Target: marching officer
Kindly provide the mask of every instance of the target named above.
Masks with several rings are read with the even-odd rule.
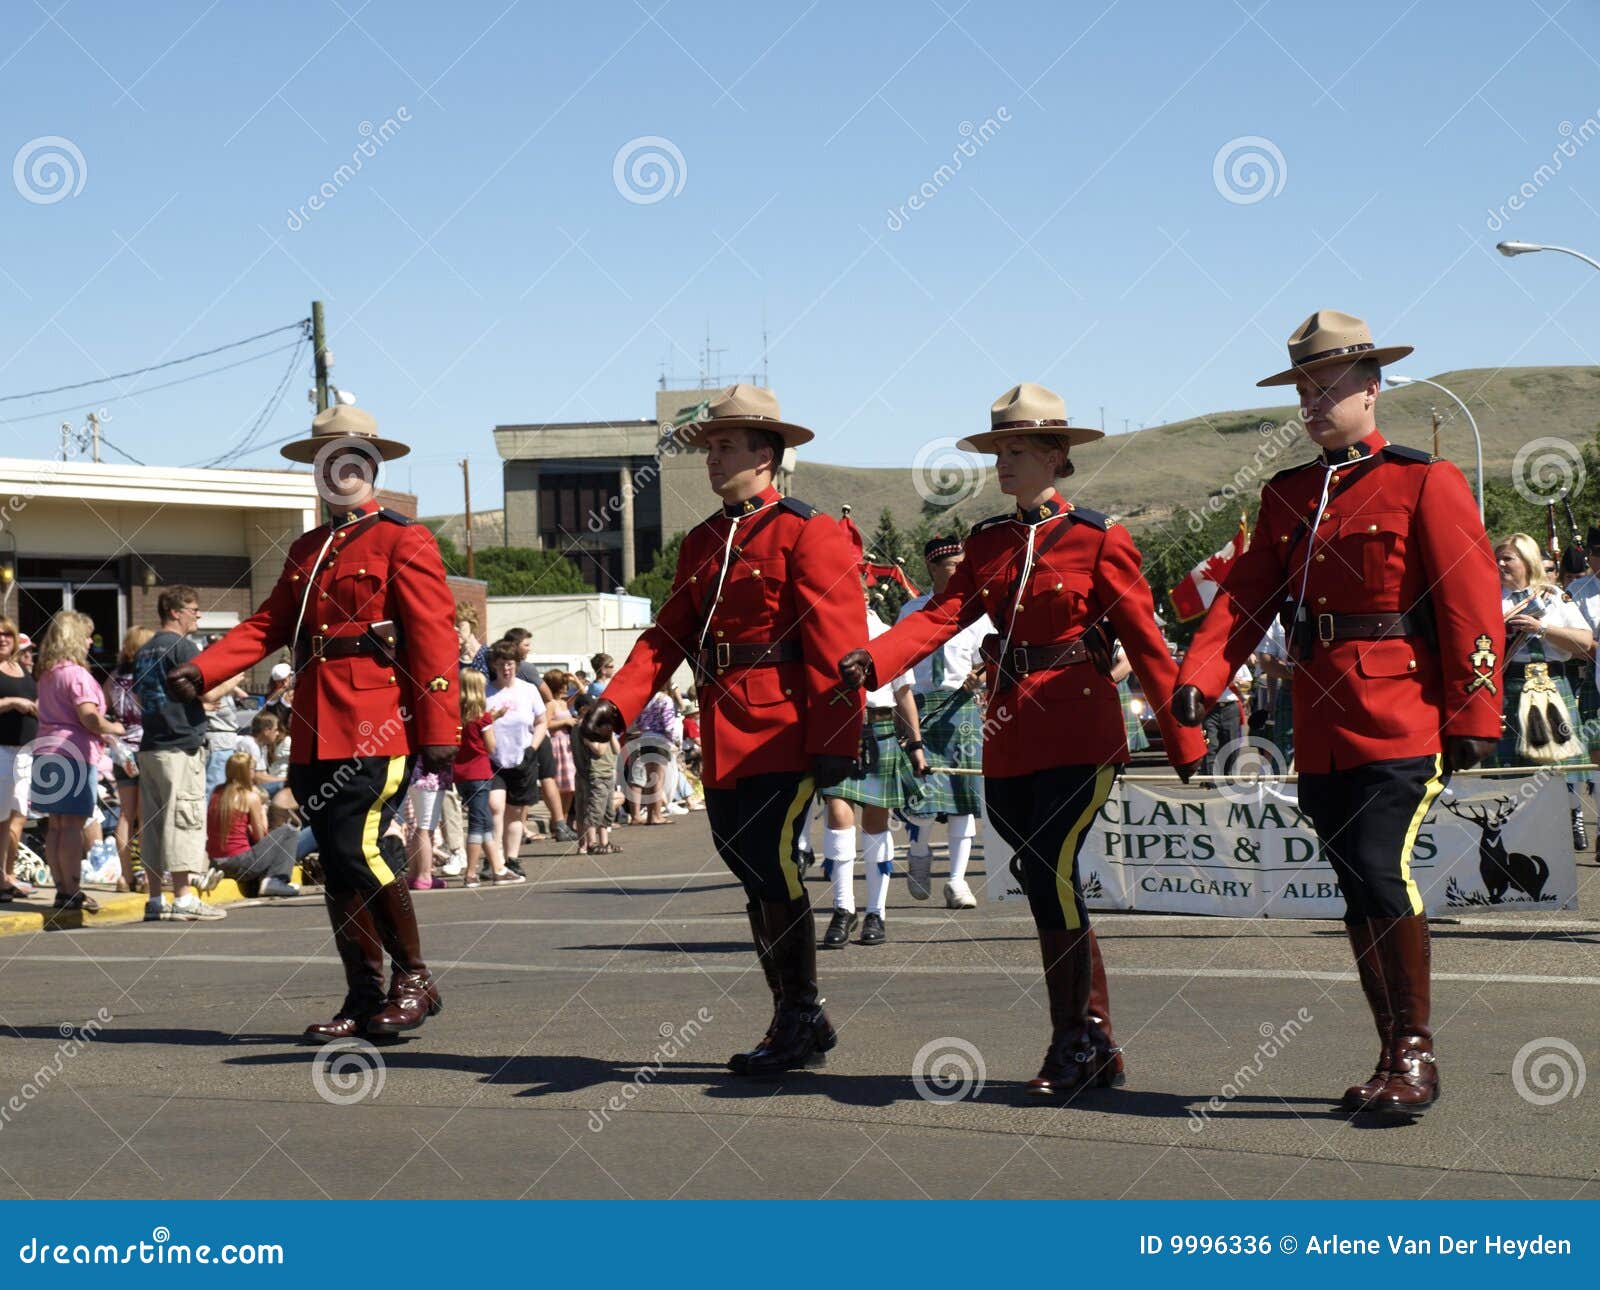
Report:
[[[422,957],[417,924],[406,883],[403,842],[388,830],[403,802],[417,751],[430,772],[451,766],[460,735],[454,608],[436,541],[425,527],[376,503],[373,484],[379,462],[407,454],[408,446],[378,436],[375,419],[356,407],[338,406],[316,415],[311,436],[281,448],[290,460],[313,463],[319,494],[330,504],[330,519],[292,543],[279,581],[258,611],[192,660],[169,673],[169,686],[203,692],[285,646],[293,646],[296,675],[289,786],[315,836],[324,873],[325,900],[347,982],[347,996],[332,1021],[309,1026],[304,1037],[315,1042],[361,1035],[388,1036],[417,1028],[441,1007],[440,993]],[[395,963],[392,983],[384,990],[384,952]]]
[[[1069,449],[1104,437],[1100,431],[1069,425],[1061,396],[1035,384],[1022,384],[1006,392],[991,407],[991,429],[960,442],[964,450],[995,453],[1000,489],[1017,500],[1015,511],[985,520],[970,531],[961,560],[943,590],[867,645],[841,658],[838,670],[846,685],[874,685],[877,677],[898,674],[986,613],[999,628],[982,647],[990,697],[983,725],[984,802],[998,832],[1015,851],[1040,940],[1053,1032],[1041,1071],[1028,1087],[1035,1095],[1056,1096],[1123,1083],[1123,1061],[1112,1034],[1105,970],[1079,886],[1076,860],[1087,829],[1109,795],[1119,765],[1130,760],[1118,689],[1109,677],[1112,636],[1119,636],[1163,727],[1169,757],[1186,781],[1206,752],[1202,736],[1173,722],[1168,703],[1178,670],[1155,622],[1151,593],[1142,575],[1140,554],[1125,530],[1100,513],[1065,502],[1054,482],[1075,472]]]
[[[865,639],[865,609],[853,551],[837,521],[802,502],[779,494],[772,481],[785,449],[811,441],[812,431],[781,420],[777,399],[766,389],[739,383],[710,401],[709,419],[680,429],[680,442],[706,451],[708,479],[724,506],[685,535],[671,591],[658,615],[581,723],[582,737],[601,742],[625,727],[686,658],[694,665],[702,728],[702,777],[714,847],[745,888],[750,928],[776,1011],[767,1032],[753,1050],[730,1058],[729,1068],[741,1075],[768,1075],[805,1065],[837,1042],[818,995],[814,918],[802,881],[797,836],[814,795],[852,773],[861,735],[862,701],[835,683],[833,661]]]
[[[1196,726],[1236,669],[1259,643],[1273,615],[1281,615],[1294,661],[1293,697],[1300,807],[1309,815],[1347,903],[1345,919],[1361,982],[1380,1035],[1380,1052],[1373,1078],[1344,1092],[1345,1108],[1401,1114],[1420,1112],[1440,1095],[1430,1022],[1430,952],[1424,900],[1409,866],[1417,832],[1451,772],[1473,766],[1492,750],[1500,730],[1504,642],[1495,563],[1473,496],[1456,466],[1386,441],[1375,421],[1382,366],[1412,353],[1409,346],[1376,347],[1364,321],[1326,309],[1310,316],[1288,339],[1291,366],[1257,384],[1297,386],[1306,433],[1321,452],[1315,460],[1277,474],[1264,486],[1254,542],[1229,573],[1184,661],[1173,705],[1181,721]]]

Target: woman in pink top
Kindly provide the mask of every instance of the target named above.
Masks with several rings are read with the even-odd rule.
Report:
[[[47,817],[46,859],[56,886],[55,908],[96,913],[100,906],[80,888],[85,823],[94,812],[99,763],[104,753],[102,737],[124,735],[124,726],[107,718],[104,692],[85,666],[94,628],[92,618],[66,609],[53,616],[40,641],[36,669],[39,733],[34,745],[31,791],[32,808]]]

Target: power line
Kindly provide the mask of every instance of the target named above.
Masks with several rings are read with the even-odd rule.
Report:
[[[219,373],[234,369],[289,350],[300,348],[305,342],[301,339],[263,351],[255,355],[184,377],[116,395],[104,402],[109,403],[185,384]],[[78,411],[82,403],[60,407],[56,409],[20,417],[0,419],[0,426],[16,425]]]
[[[21,400],[56,393],[86,388],[95,385],[117,381],[182,364],[239,347],[282,332],[295,329],[306,330],[309,325],[309,319],[302,319],[295,323],[277,327],[247,338],[183,357],[125,372],[85,381],[0,397],[0,403]]]
[[[278,384],[265,402],[255,421],[237,446],[204,463],[209,469],[233,462],[254,450],[253,445],[255,440],[283,402],[309,338],[302,336],[295,346],[286,369]]]

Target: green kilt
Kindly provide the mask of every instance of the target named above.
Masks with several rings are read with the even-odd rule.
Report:
[[[1125,678],[1116,684],[1123,712],[1126,738],[1130,754],[1149,750],[1149,740],[1144,731],[1141,717],[1133,709],[1132,693],[1128,682]]]
[[[1520,734],[1519,712],[1525,677],[1508,667],[1503,680],[1504,698],[1502,710],[1504,718],[1504,731],[1489,765],[1503,767],[1527,764],[1526,759],[1518,754],[1517,745]],[[1580,722],[1582,718],[1572,687],[1564,674],[1552,672],[1552,678],[1573,722]],[[1553,765],[1587,768],[1592,765],[1587,758],[1580,756]]]
[[[1584,729],[1579,738],[1584,741],[1587,751],[1592,755],[1600,750],[1600,688],[1596,687],[1594,667],[1585,665],[1581,678],[1574,687],[1577,701],[1577,719]]]
[[[966,688],[915,695],[925,755],[933,772],[923,779],[915,779],[905,809],[915,816],[954,815],[982,815],[981,778],[975,775],[955,776],[936,773],[940,767],[982,769],[982,718],[974,693]]]
[[[909,760],[900,744],[893,716],[872,720],[867,727],[876,744],[878,764],[873,771],[865,775],[848,778],[823,793],[824,797],[835,797],[865,806],[904,807],[910,795],[920,791]]]

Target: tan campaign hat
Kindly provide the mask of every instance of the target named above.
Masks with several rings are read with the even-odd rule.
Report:
[[[1383,365],[1412,354],[1412,346],[1376,347],[1367,324],[1360,318],[1334,310],[1319,310],[1306,319],[1288,339],[1288,348],[1291,366],[1257,382],[1258,387],[1293,384],[1300,373],[1333,363],[1370,358]]]
[[[971,435],[959,441],[958,447],[964,451],[979,452],[995,451],[999,439],[1018,434],[1041,434],[1064,439],[1069,446],[1095,441],[1104,437],[1104,432],[1090,427],[1069,425],[1064,402],[1061,396],[1041,385],[1024,382],[1011,388],[991,405],[991,430]]]
[[[408,445],[378,436],[376,419],[363,409],[349,405],[338,405],[315,414],[309,438],[296,440],[282,446],[280,450],[283,456],[293,461],[308,463],[313,462],[320,451],[339,440],[355,440],[374,451],[385,461],[405,456],[410,450]]]
[[[782,420],[777,399],[770,389],[741,383],[722,391],[708,405],[708,419],[686,424],[678,428],[676,433],[680,442],[692,447],[701,447],[709,434],[735,428],[749,428],[769,431],[779,435],[787,447],[795,447],[810,441],[815,437],[811,430]]]

